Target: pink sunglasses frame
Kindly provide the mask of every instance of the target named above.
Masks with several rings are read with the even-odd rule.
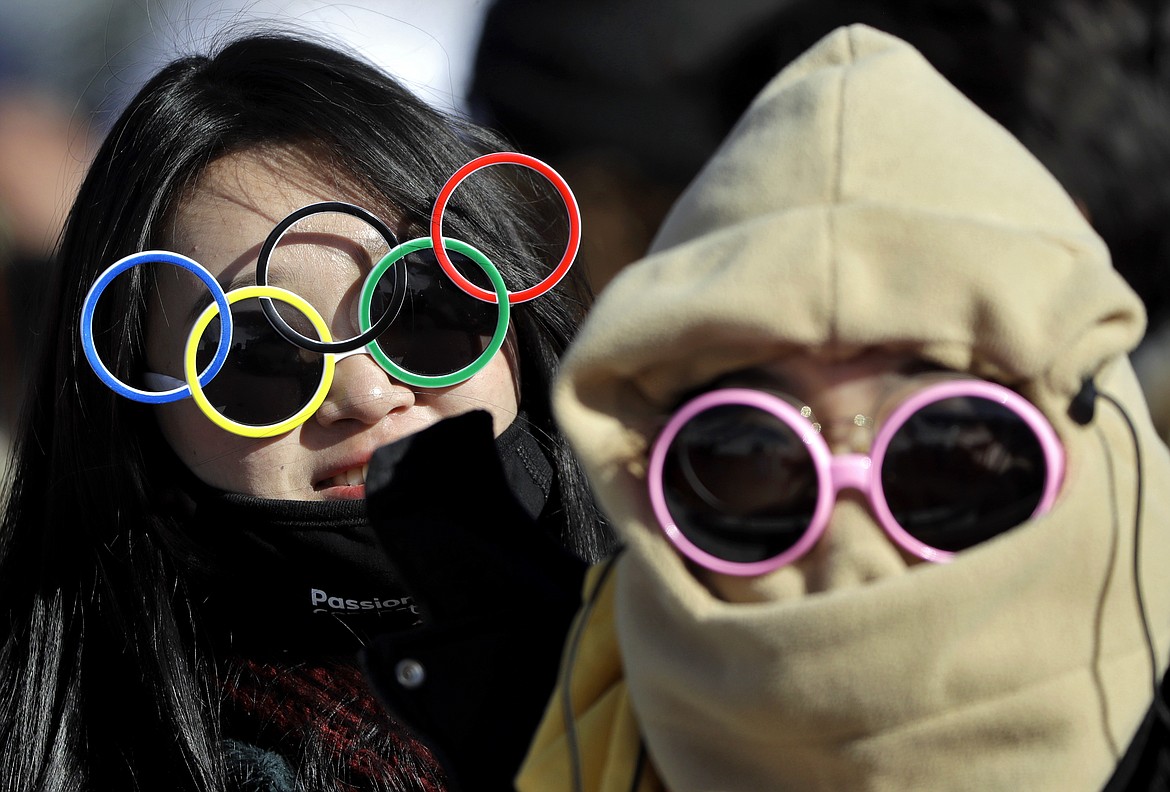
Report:
[[[933,563],[947,563],[955,553],[934,548],[913,537],[897,523],[882,492],[880,470],[892,437],[914,413],[935,402],[957,397],[979,397],[1002,405],[1019,415],[1038,438],[1046,461],[1047,475],[1040,501],[1029,520],[1049,511],[1056,499],[1064,476],[1065,452],[1059,437],[1041,411],[1013,390],[984,380],[949,380],[924,387],[900,403],[882,423],[876,432],[869,454],[853,453],[834,455],[823,438],[796,407],[775,395],[747,388],[728,388],[707,392],[686,403],[670,419],[653,444],[649,460],[648,485],[652,509],[664,533],[678,551],[691,560],[715,572],[739,576],[761,575],[792,563],[810,550],[826,531],[838,493],[847,488],[863,493],[879,525],[896,545],[915,556]],[[668,449],[684,425],[698,414],[723,405],[744,405],[769,413],[791,428],[803,440],[815,467],[818,484],[817,500],[810,522],[801,538],[790,548],[770,558],[752,562],[737,562],[719,558],[695,546],[678,527],[667,506],[663,483],[663,471]]]

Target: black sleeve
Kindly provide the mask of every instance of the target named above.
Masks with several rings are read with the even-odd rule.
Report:
[[[1161,700],[1151,706],[1125,754],[1121,758],[1110,781],[1104,788],[1103,792],[1170,792],[1170,725],[1167,721],[1169,714],[1165,707],[1170,680],[1169,676],[1163,678],[1161,686]]]

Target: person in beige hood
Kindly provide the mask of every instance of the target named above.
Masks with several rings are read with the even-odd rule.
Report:
[[[1155,434],[1127,357],[1145,328],[1142,304],[1112,268],[1107,250],[1063,189],[1019,143],[952,87],[910,45],[870,28],[855,26],[834,31],[775,77],[671,211],[647,256],[622,272],[601,295],[564,364],[554,395],[557,414],[626,547],[614,563],[594,570],[554,695],[517,783],[526,792],[565,790],[1061,790],[1136,789],[1167,741],[1158,686],[1166,670],[1170,625],[1170,455]],[[724,415],[691,400],[709,392],[756,395]],[[815,517],[798,511],[796,491],[821,502]],[[671,436],[663,460],[650,460],[664,427]],[[866,483],[870,461],[881,486]],[[690,418],[670,420],[689,402]]]

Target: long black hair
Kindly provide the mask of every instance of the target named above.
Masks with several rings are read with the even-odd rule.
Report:
[[[158,457],[164,445],[149,409],[115,395],[90,372],[79,342],[79,315],[85,293],[101,270],[126,254],[163,246],[164,229],[178,202],[210,162],[226,154],[274,144],[308,149],[323,156],[322,167],[345,176],[380,209],[394,208],[422,232],[437,193],[446,179],[473,156],[507,146],[484,129],[433,110],[376,69],[341,52],[294,37],[266,33],[234,40],[212,55],[185,57],[162,69],[130,102],[101,145],[69,215],[47,294],[37,362],[12,460],[6,508],[0,528],[0,627],[0,790],[217,789],[224,774],[211,673],[185,595],[175,524],[155,504],[174,483]],[[559,539],[587,561],[607,554],[612,543],[589,498],[587,486],[552,420],[547,393],[559,359],[587,305],[588,294],[568,280],[544,297],[514,310],[521,376],[521,407],[557,468]],[[456,191],[443,229],[484,249],[513,288],[539,281],[559,254],[540,215],[522,216],[512,180],[518,168],[487,168]],[[114,281],[99,304],[94,326],[116,328],[94,339],[107,367],[128,382],[141,370],[149,268],[137,268]],[[524,189],[542,189],[534,177]]]

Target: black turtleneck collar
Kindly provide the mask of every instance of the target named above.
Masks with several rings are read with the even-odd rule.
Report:
[[[448,419],[379,450],[371,460],[366,501],[302,501],[276,500],[220,491],[192,479],[186,488],[191,502],[186,532],[204,564],[191,575],[195,607],[212,642],[225,650],[261,656],[352,655],[374,635],[409,630],[433,619],[451,596],[470,606],[482,601],[484,592],[464,576],[446,574],[442,569],[457,557],[436,556],[419,527],[435,520],[471,521],[473,530],[485,536],[493,530],[504,545],[511,544],[513,534],[534,547],[513,562],[545,566],[545,556],[573,568],[577,567],[537,523],[555,486],[552,466],[521,414],[497,439],[492,436],[490,415],[478,411]],[[375,500],[379,505],[372,524],[366,502]],[[429,588],[434,604],[421,601],[419,592]],[[436,579],[446,580],[441,591],[430,585]],[[570,575],[568,589],[575,598],[576,586]],[[455,507],[474,503],[470,512]]]

